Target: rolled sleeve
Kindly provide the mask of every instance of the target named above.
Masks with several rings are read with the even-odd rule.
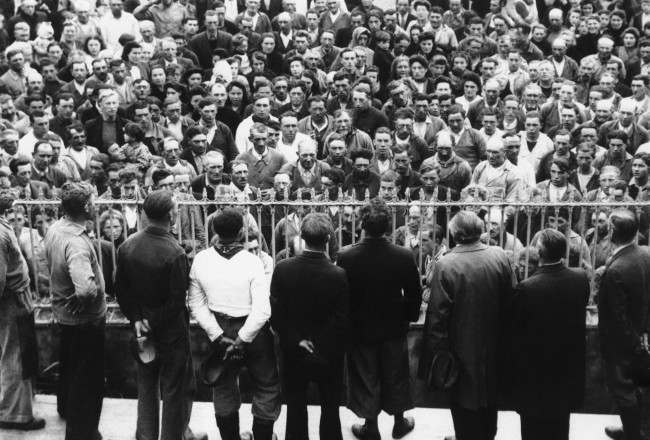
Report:
[[[91,251],[84,243],[79,243],[75,240],[71,240],[66,251],[66,259],[69,269],[69,274],[74,287],[74,294],[79,297],[95,297],[98,292],[96,276],[93,270],[91,262],[93,258]]]

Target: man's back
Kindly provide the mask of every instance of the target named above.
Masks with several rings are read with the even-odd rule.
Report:
[[[521,282],[516,289],[513,311],[514,316],[512,366],[518,409],[527,412],[559,409],[559,405],[564,405],[566,410],[576,410],[583,400],[585,377],[585,312],[590,292],[589,280],[585,271],[578,269],[568,269],[561,262],[540,267],[533,276]]]
[[[53,311],[60,324],[67,325],[76,325],[94,321],[104,316],[106,309],[104,290],[104,281],[102,273],[94,247],[83,226],[63,218],[51,225],[45,236],[45,250],[50,272],[50,289]],[[68,302],[71,295],[91,296],[80,313],[74,314],[68,309]]]
[[[184,310],[189,268],[187,258],[183,249],[169,233],[157,227],[149,227],[128,238],[119,248],[117,258],[116,289],[117,299],[126,316],[133,322],[145,318],[151,321],[151,325],[162,324],[176,318],[180,311]],[[141,316],[144,312],[148,316]]]
[[[312,340],[320,353],[331,355],[342,352],[345,348],[340,339],[347,329],[349,304],[348,285],[345,271],[328,260],[324,253],[305,251],[302,255],[282,261],[275,268],[271,285],[272,305],[271,323],[280,336],[284,349],[294,350],[298,348],[297,343],[302,339]]]
[[[639,345],[635,337],[648,331],[648,308],[650,301],[650,253],[646,248],[642,248],[635,244],[631,244],[621,249],[612,256],[601,279],[598,307],[599,311],[599,327],[604,355],[629,355],[632,349]]]
[[[390,338],[403,335],[407,329],[408,321],[417,321],[421,302],[421,289],[418,271],[410,251],[392,244],[385,237],[379,238],[366,238],[339,254],[338,265],[346,271],[350,287],[350,309],[352,328],[357,338],[363,342],[378,342]]]
[[[514,276],[507,255],[503,249],[478,243],[458,245],[439,260],[435,266],[424,334],[429,336],[422,358],[421,367],[430,365],[431,358],[439,342],[448,342],[459,361],[460,371],[457,385],[453,389],[452,400],[464,408],[474,409],[496,404],[497,390],[498,357],[500,346],[499,334],[504,320],[503,312],[505,305],[510,301],[514,282]]]

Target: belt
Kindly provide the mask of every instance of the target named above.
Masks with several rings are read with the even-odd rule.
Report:
[[[244,321],[247,319],[248,315],[243,316],[239,317],[234,317],[220,312],[212,311],[213,315],[218,319],[220,319],[230,321]]]

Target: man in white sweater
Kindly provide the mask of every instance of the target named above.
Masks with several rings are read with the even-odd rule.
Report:
[[[226,349],[226,355],[242,356],[251,378],[252,390],[253,435],[256,440],[272,440],[273,426],[280,413],[280,385],[273,339],[268,323],[271,314],[269,284],[262,262],[257,256],[245,250],[243,244],[243,217],[237,209],[226,209],[211,222],[217,244],[196,254],[190,274],[189,303],[192,315],[207,334],[212,343]],[[239,409],[241,404],[237,372],[232,371],[219,378],[213,389],[213,399],[217,425],[223,440],[239,440]]]

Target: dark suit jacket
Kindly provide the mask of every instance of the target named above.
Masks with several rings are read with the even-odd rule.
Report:
[[[268,16],[260,9],[256,25],[253,29],[254,33],[262,34],[266,32],[272,32],[271,22]],[[246,14],[246,10],[237,15],[234,22],[236,26],[241,26],[242,19],[244,14]]]
[[[408,323],[418,319],[422,298],[421,286],[417,267],[409,250],[392,244],[385,237],[377,238],[367,237],[360,242],[341,252],[338,258],[338,265],[346,271],[350,288],[350,312],[353,337],[356,341],[363,343],[379,342],[398,337],[403,337],[408,329]]]
[[[345,271],[335,265],[322,253],[306,251],[302,255],[279,262],[275,268],[271,283],[271,324],[279,336],[282,349],[290,357],[302,357],[307,353],[297,345],[303,339],[313,341],[316,354],[326,359],[340,360],[346,347],[342,342],[347,335],[349,323],[349,288]],[[289,368],[297,366],[290,364]]]
[[[107,153],[107,149],[103,147],[102,136],[102,132],[103,120],[101,117],[92,119],[85,123],[84,128],[87,138],[87,144],[96,148],[102,153]],[[129,121],[119,116],[116,119],[116,140],[118,145],[124,145],[124,127]]]
[[[86,98],[85,96],[79,93],[74,85],[73,80],[61,86],[58,93],[70,93],[73,95],[74,103],[75,108],[82,104]]]
[[[220,121],[216,121],[216,128],[214,136],[211,143],[207,146],[207,150],[219,150],[224,156],[227,163],[235,159],[239,152],[237,146],[236,146],[234,137],[230,128]]]
[[[282,0],[269,0],[269,6],[267,7],[265,0],[260,0],[260,12],[264,13],[271,19],[275,18],[279,13],[283,11],[282,4]]]
[[[188,46],[191,51],[194,52],[199,60],[200,66],[205,69],[210,69],[213,67],[212,60],[212,55],[213,49],[211,49],[211,45],[206,32],[201,32],[193,37],[189,42]],[[216,47],[225,49],[229,54],[231,51],[231,46],[232,36],[225,31],[217,30]]]
[[[598,301],[599,323],[599,331],[603,357],[607,363],[621,363],[628,362],[634,350],[640,343],[639,339],[642,334],[650,332],[650,324],[648,308],[650,301],[650,253],[646,247],[640,247],[634,243],[622,249],[611,257],[601,278]]]
[[[280,53],[283,54],[293,49],[294,48],[293,44],[293,40],[289,40],[288,44],[286,46],[284,45],[281,37],[279,32],[274,32],[274,33],[276,48],[275,50]]]
[[[590,292],[590,285],[586,272],[581,269],[571,269],[559,264],[540,267],[533,276],[521,282],[516,289],[513,305],[512,353],[511,351],[513,394],[515,407],[518,411],[540,416],[544,413],[569,412],[579,408],[584,397],[585,379],[585,336],[586,329],[585,312]]]

